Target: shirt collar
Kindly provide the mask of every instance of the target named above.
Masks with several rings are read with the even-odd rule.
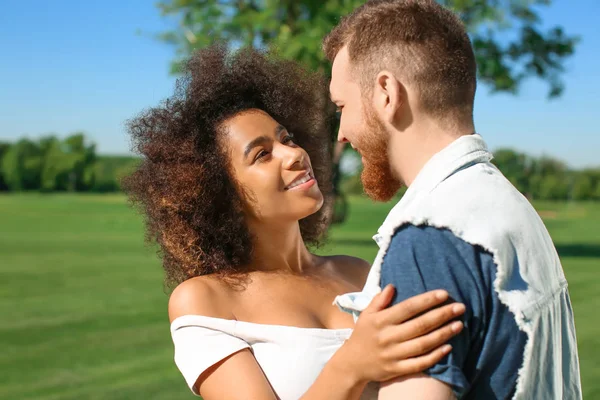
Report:
[[[430,192],[442,182],[455,173],[474,164],[485,162],[489,162],[493,157],[483,139],[479,134],[471,134],[462,136],[437,153],[426,163],[417,176],[402,198],[390,212],[376,235],[372,238],[380,245],[382,237],[380,233],[382,229],[388,225],[397,223],[395,215],[399,213],[409,201],[420,193],[426,192]]]

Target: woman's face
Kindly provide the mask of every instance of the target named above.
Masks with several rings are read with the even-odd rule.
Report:
[[[227,133],[224,143],[230,157],[230,163],[234,176],[247,198],[247,210],[251,218],[265,222],[287,220],[300,220],[318,211],[323,203],[323,197],[314,176],[308,154],[293,142],[293,133],[288,131],[268,114],[260,110],[248,110],[229,119],[223,125]]]

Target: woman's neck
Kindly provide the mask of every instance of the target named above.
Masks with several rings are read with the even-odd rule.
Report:
[[[314,265],[314,257],[307,249],[302,238],[300,230],[299,223],[295,222],[286,226],[278,225],[278,226],[262,224],[251,230],[254,237],[254,249],[251,264],[251,269],[256,271],[285,272],[296,274],[304,274],[310,266]]]

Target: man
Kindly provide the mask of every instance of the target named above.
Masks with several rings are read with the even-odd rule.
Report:
[[[581,390],[573,314],[563,270],[549,234],[533,208],[490,162],[492,157],[481,136],[474,133],[473,106],[476,84],[476,64],[470,41],[463,25],[455,15],[434,1],[420,0],[370,1],[342,20],[324,41],[324,51],[333,62],[330,92],[342,115],[338,141],[349,142],[361,154],[364,166],[362,180],[366,192],[375,200],[388,201],[404,183],[408,191],[390,213],[375,237],[380,249],[363,292],[345,295],[336,300],[339,307],[357,313],[380,288],[391,283],[398,289],[395,303],[430,289],[445,288],[456,300],[467,304],[464,331],[452,341],[452,353],[426,373],[387,383],[380,389],[380,399],[581,399]]]

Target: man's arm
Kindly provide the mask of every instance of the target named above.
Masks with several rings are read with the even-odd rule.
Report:
[[[382,384],[379,391],[378,400],[396,400],[404,398],[414,400],[455,400],[456,397],[449,385],[422,373],[392,380]]]
[[[485,320],[485,309],[486,287],[478,265],[480,250],[456,237],[450,231],[431,227],[419,227],[408,225],[398,230],[394,236],[383,261],[381,276],[381,287],[392,283],[397,289],[394,304],[411,296],[433,289],[444,289],[448,291],[453,300],[463,303],[467,309],[463,319],[465,329],[449,343],[454,347],[450,354],[424,373],[385,383],[380,391],[380,399],[397,399],[402,398],[436,400],[443,400],[461,398],[469,388],[470,384],[464,372],[464,368],[472,343],[472,338],[478,336],[482,328],[481,321]]]

